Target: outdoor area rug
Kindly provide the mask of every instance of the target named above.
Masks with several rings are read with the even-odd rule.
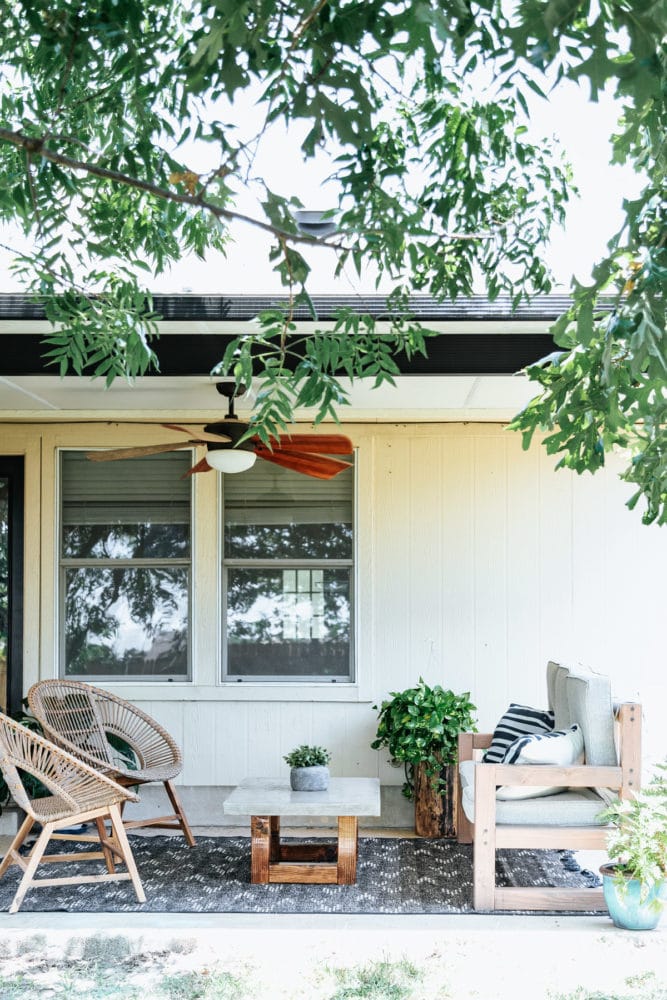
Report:
[[[274,884],[253,886],[250,882],[250,839],[245,837],[198,837],[195,848],[188,848],[182,837],[132,835],[130,840],[147,899],[145,904],[137,903],[130,882],[69,885],[28,890],[20,911],[113,912],[312,913],[425,914],[472,913],[472,847],[443,839],[384,838],[360,837],[356,885],[347,886]],[[515,850],[497,852],[497,884],[584,887],[600,885],[596,875],[580,868],[571,852],[547,850]],[[0,880],[0,910],[8,911],[22,872],[15,865]],[[97,861],[83,865],[67,864],[40,867],[38,877],[95,873]],[[90,845],[53,841],[49,853],[91,849]]]

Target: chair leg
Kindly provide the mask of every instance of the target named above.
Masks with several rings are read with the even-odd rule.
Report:
[[[172,781],[168,780],[164,782],[165,788],[173,808],[178,817],[178,821],[187,842],[190,847],[194,847],[196,843],[187,820],[181,803],[175,787]]]
[[[473,863],[473,906],[475,910],[495,910],[495,862],[496,840],[495,830],[496,812],[495,787],[495,769],[489,767],[479,766],[475,778],[475,801]]]
[[[97,817],[95,821],[100,842],[101,849],[103,853],[107,871],[111,874],[115,873],[115,866],[113,852],[106,844],[107,836],[106,826],[102,817]]]
[[[21,905],[24,897],[30,886],[34,881],[33,877],[50,839],[53,831],[53,824],[46,824],[43,828],[30,854],[27,866],[8,913],[13,913],[17,912]]]
[[[11,865],[15,863],[13,857],[13,852],[19,850],[35,822],[31,816],[26,816],[20,828],[0,864],[0,878],[4,874]]]
[[[122,821],[119,807],[116,805],[111,805],[109,812],[112,826],[116,841],[122,853],[124,861],[131,879],[137,899],[140,903],[144,903],[146,900],[142,885],[132,852]]]

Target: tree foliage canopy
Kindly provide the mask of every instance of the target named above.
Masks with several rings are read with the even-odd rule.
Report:
[[[624,111],[612,144],[614,161],[633,163],[647,178],[642,194],[625,205],[625,221],[588,286],[574,285],[572,309],[554,327],[561,354],[528,370],[543,391],[514,422],[528,443],[537,428],[548,428],[547,447],[577,471],[599,468],[611,446],[628,448],[627,477],[647,500],[645,520],[667,521],[665,124],[667,11],[662,0],[519,0],[515,6],[496,0],[219,0],[207,2],[112,0],[0,0],[3,30],[0,40],[0,220],[22,226],[29,249],[16,253],[16,268],[43,303],[55,328],[47,352],[60,371],[115,376],[140,374],[158,364],[157,327],[149,292],[150,278],[186,254],[225,250],[229,225],[238,219],[272,234],[272,258],[286,288],[286,306],[260,316],[259,333],[233,341],[218,369],[260,383],[253,428],[266,440],[289,421],[297,407],[314,406],[319,421],[345,403],[344,377],[371,377],[377,385],[397,374],[396,352],[426,352],[428,335],[409,315],[408,294],[417,289],[445,299],[471,293],[476,273],[483,275],[490,298],[508,292],[514,302],[552,286],[542,255],[552,223],[562,221],[572,185],[567,166],[550,144],[531,142],[527,133],[528,100],[565,80],[584,82],[594,100],[603,89],[620,99]],[[389,328],[380,331],[369,317],[341,310],[332,328],[295,339],[294,306],[307,302],[308,245],[328,244],[336,267],[373,268],[394,283],[388,299]],[[284,197],[274,177],[256,175],[257,154],[279,121],[290,125],[307,160],[332,150],[335,232],[319,238],[298,229],[296,193]],[[251,133],[240,120],[234,102],[249,92],[257,96],[257,126]],[[243,213],[238,202],[247,190],[259,192],[256,213]]]

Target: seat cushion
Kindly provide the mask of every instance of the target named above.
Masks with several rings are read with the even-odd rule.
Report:
[[[536,709],[526,706],[512,703],[499,721],[494,731],[491,743],[483,755],[484,761],[491,763],[501,763],[509,746],[520,737],[536,733],[544,733],[553,729],[553,711]]]
[[[459,773],[460,775],[462,788],[465,788],[469,785],[474,785],[474,775],[476,764],[476,762],[472,760],[466,760],[459,763]]]
[[[606,805],[603,799],[592,789],[572,789],[545,797],[496,802],[496,822],[500,825],[575,826],[601,826],[606,825],[597,818]],[[469,821],[474,823],[474,783],[463,788],[462,799],[463,810]]]

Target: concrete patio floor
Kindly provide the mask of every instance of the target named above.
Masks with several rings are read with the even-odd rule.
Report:
[[[400,915],[115,913],[20,912],[14,915],[0,914],[1,965],[13,968],[36,940],[41,951],[56,958],[72,950],[73,943],[94,936],[109,939],[129,938],[142,955],[161,954],[166,966],[198,970],[223,969],[249,977],[258,990],[247,995],[280,1000],[328,1000],[327,977],[331,970],[361,968],[375,962],[413,962],[421,978],[410,998],[425,1000],[440,998],[491,1000],[580,1000],[667,999],[667,925],[653,932],[635,933],[617,930],[607,916],[443,915]],[[247,834],[247,828],[197,829],[194,835]],[[405,835],[405,831],[393,831],[385,835]],[[290,830],[295,834],[315,831]]]

